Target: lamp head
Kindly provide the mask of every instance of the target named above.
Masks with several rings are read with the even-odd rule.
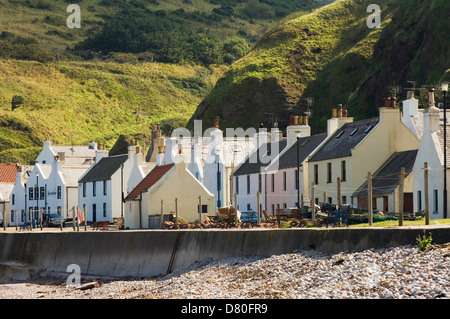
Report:
[[[445,82],[441,84],[441,89],[443,92],[447,92],[448,90],[448,84],[449,83]]]

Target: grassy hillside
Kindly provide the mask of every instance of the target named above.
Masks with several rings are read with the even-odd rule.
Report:
[[[236,52],[224,52],[224,44],[234,38],[242,40],[248,48],[254,44],[265,30],[285,16],[295,11],[308,11],[321,5],[321,1],[311,0],[186,0],[86,0],[78,1],[81,11],[81,28],[67,28],[66,20],[72,12],[66,13],[67,6],[72,2],[64,0],[0,0],[0,57],[11,58],[22,58],[43,61],[58,59],[96,58],[105,56],[112,52],[147,53],[144,57],[161,62],[188,62],[199,63],[202,57],[192,56],[199,53],[200,49],[214,51],[215,63],[219,63],[227,53],[233,55]],[[230,57],[226,56],[224,61],[228,61]],[[27,45],[27,51],[22,47]],[[111,54],[105,58],[111,58]]]
[[[30,148],[41,145],[46,138],[50,138],[55,143],[66,143],[85,144],[93,140],[106,143],[110,148],[120,134],[131,134],[139,132],[148,135],[156,123],[168,126],[184,126],[200,101],[210,90],[224,71],[221,67],[180,66],[160,63],[140,63],[136,64],[108,62],[54,62],[45,64],[29,61],[0,60],[0,119],[2,128],[0,135],[0,151],[7,151],[4,155],[0,152],[0,159],[11,159],[16,153],[19,158],[24,158],[22,152],[11,152],[11,149]],[[23,103],[12,110],[11,102],[14,95],[23,96]]]
[[[313,100],[311,124],[314,131],[324,130],[331,108],[342,103],[356,119],[372,116],[376,114],[384,96],[390,93],[392,86],[406,86],[408,81],[416,81],[417,86],[436,83],[442,79],[450,65],[448,53],[450,42],[448,35],[449,23],[446,13],[450,8],[450,3],[445,0],[439,0],[423,2],[418,0],[382,0],[376,2],[381,8],[381,28],[369,29],[366,23],[369,14],[365,9],[374,1],[362,0],[339,0],[304,16],[291,15],[267,32],[247,55],[233,65],[208,96],[199,106],[188,126],[192,126],[192,120],[196,118],[208,120],[220,115],[223,126],[251,127],[261,122],[270,123],[273,116],[277,118],[281,127],[287,125],[289,115],[293,113],[300,114],[306,110],[309,101]]]
[[[164,0],[82,0],[75,2],[81,6],[81,28],[68,28],[65,20],[72,14],[65,11],[71,0],[0,0],[0,162],[15,161],[32,162],[47,137],[57,144],[84,144],[94,140],[112,147],[121,134],[145,139],[155,124],[160,123],[166,132],[173,126],[184,126],[195,111],[196,107],[207,95],[231,63],[245,54],[268,28],[290,13],[300,11],[304,14],[328,1],[302,0]]]

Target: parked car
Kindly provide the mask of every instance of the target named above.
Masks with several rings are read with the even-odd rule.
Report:
[[[60,226],[61,222],[61,217],[57,213],[53,213],[49,215],[48,214],[47,221],[47,226],[49,227],[56,226]],[[66,220],[63,220],[63,227],[65,226]]]

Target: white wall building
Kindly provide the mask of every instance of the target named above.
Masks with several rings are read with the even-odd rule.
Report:
[[[48,219],[48,215],[54,213],[62,214],[65,218],[71,218],[76,210],[78,199],[78,178],[87,171],[87,170],[95,160],[96,145],[92,144],[88,146],[53,146],[50,141],[46,141],[42,151],[37,157],[35,165],[16,174],[16,181],[10,196],[10,203],[14,202],[10,207],[10,218],[15,221],[9,225],[18,225],[32,221],[39,225],[42,219],[43,224]]]
[[[425,211],[425,183],[424,164],[428,163],[429,172],[428,184],[429,194],[428,192],[430,219],[444,218],[443,187],[444,180],[443,176],[444,170],[444,145],[443,132],[444,128],[443,117],[443,112],[435,106],[434,91],[429,91],[429,106],[423,111],[424,119],[424,126],[423,135],[414,166],[413,171],[414,212]],[[450,143],[448,139],[447,140],[447,190],[449,186],[450,174],[449,170],[450,164],[450,156],[449,151]],[[450,136],[450,125],[447,123],[447,136]],[[447,118],[450,118],[450,114],[447,113]],[[446,202],[450,203],[449,198]]]
[[[87,221],[92,222],[106,220],[113,223],[115,219],[124,216],[124,209],[122,200],[142,179],[155,165],[144,161],[144,157],[139,146],[129,146],[128,150],[128,154],[113,156],[103,156],[79,179],[78,183],[79,187],[78,200],[79,209],[85,212]]]

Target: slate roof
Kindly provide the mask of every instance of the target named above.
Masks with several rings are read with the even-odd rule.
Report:
[[[256,153],[249,154],[246,158],[244,162],[235,170],[234,175],[236,176],[252,174],[262,172],[260,170],[269,165],[274,158],[285,148],[287,144],[287,140],[280,140],[280,141],[262,144],[256,151]],[[272,148],[276,150],[275,143],[278,143],[278,152],[271,154]]]
[[[98,181],[104,181],[110,179],[111,177],[120,167],[128,158],[128,154],[123,155],[119,155],[115,156],[103,157],[98,163],[94,164],[91,168],[79,181],[79,183]]]
[[[144,178],[127,196],[125,199],[134,199],[138,197],[142,192],[149,189],[165,175],[175,164],[171,163],[171,164],[162,165],[158,165],[154,167],[152,171],[145,177]]]
[[[313,155],[309,161],[310,162],[318,161],[336,158],[351,156],[351,150],[359,144],[373,129],[379,122],[379,118],[378,118],[349,123],[346,123],[339,129],[333,135],[318,151],[317,153]]]
[[[322,133],[324,134],[318,134],[308,137],[300,138],[298,142],[294,143],[279,159],[278,165],[278,169],[282,169],[294,167],[297,167],[297,143],[299,143],[299,162],[302,163],[326,138],[328,134]]]
[[[419,150],[411,150],[409,151],[397,152],[392,155],[373,175],[372,183],[373,195],[385,195],[392,194],[399,185],[400,178],[399,174],[403,166],[405,169],[406,177],[412,172],[414,164],[418,151]],[[365,181],[352,196],[367,196],[367,181]]]

